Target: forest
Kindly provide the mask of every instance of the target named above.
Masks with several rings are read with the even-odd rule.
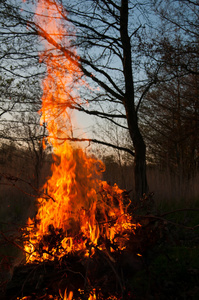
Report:
[[[1,0],[0,5],[0,252],[0,299],[72,299],[99,300],[118,299],[199,299],[199,248],[198,244],[199,216],[199,9],[199,0],[114,0]]]

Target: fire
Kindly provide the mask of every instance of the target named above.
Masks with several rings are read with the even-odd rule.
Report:
[[[85,256],[92,256],[96,247],[106,251],[105,240],[110,240],[110,252],[116,249],[124,249],[130,233],[134,232],[138,225],[133,224],[132,217],[126,212],[130,203],[129,199],[125,205],[123,192],[116,184],[112,187],[100,179],[104,167],[102,162],[87,156],[82,149],[73,147],[66,139],[71,134],[71,113],[70,109],[74,104],[79,105],[84,104],[76,91],[86,84],[80,69],[76,50],[71,44],[75,36],[74,29],[68,21],[63,22],[61,12],[52,1],[39,0],[35,20],[38,25],[39,35],[49,41],[44,43],[45,49],[44,54],[39,58],[46,62],[47,75],[43,81],[43,90],[41,114],[41,123],[46,121],[49,134],[48,141],[53,147],[54,162],[52,166],[52,176],[48,179],[43,188],[46,192],[46,197],[38,198],[38,211],[34,220],[29,219],[27,224],[26,241],[24,245],[27,263],[58,259],[72,251],[82,251]],[[72,299],[72,293],[66,298],[65,294],[63,299]],[[88,298],[95,299],[95,293]],[[117,236],[122,235],[122,239]]]
[[[70,290],[68,297],[67,294],[67,290],[65,290],[64,294],[64,298],[62,299],[67,300],[72,300],[73,296],[73,292],[71,291]]]
[[[51,175],[43,186],[43,196],[37,199],[38,207],[36,218],[28,220],[24,235],[24,248],[26,255],[26,263],[31,264],[52,265],[61,270],[59,282],[55,282],[56,290],[51,290],[50,284],[42,292],[41,299],[60,299],[69,300],[82,298],[90,300],[103,299],[103,292],[99,286],[92,277],[94,271],[89,266],[90,262],[100,264],[103,259],[114,275],[123,294],[124,287],[114,267],[118,256],[126,247],[130,239],[140,225],[134,222],[132,215],[127,212],[131,203],[126,193],[116,185],[112,186],[100,179],[105,167],[101,161],[89,156],[79,147],[74,147],[66,138],[71,137],[72,127],[72,117],[71,108],[85,104],[79,96],[78,90],[88,86],[84,80],[77,52],[72,42],[75,37],[75,28],[62,16],[63,10],[55,0],[39,0],[35,19],[42,44],[45,50],[39,59],[45,62],[47,75],[43,80],[43,90],[41,114],[41,123],[47,123],[48,135],[47,141],[53,147],[53,163],[51,167]],[[69,268],[71,257],[76,258],[79,267],[79,256],[83,270],[83,273]],[[78,279],[78,283],[72,282],[67,273],[71,271]],[[107,293],[107,299],[122,299],[115,296]],[[32,299],[30,295],[18,299]],[[43,148],[47,144],[43,141]],[[136,252],[138,256],[142,255]]]

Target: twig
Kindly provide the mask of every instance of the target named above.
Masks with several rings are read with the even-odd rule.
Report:
[[[36,198],[41,197],[47,199],[45,200],[50,199],[54,202],[56,202],[54,198],[43,191],[42,192],[40,191],[36,188],[29,182],[21,178],[11,175],[6,174],[4,173],[0,173],[0,178],[2,177],[9,181],[10,182],[15,182],[19,181],[24,183],[30,186],[36,193],[36,195],[27,192],[22,189],[14,183],[2,183],[0,184],[12,186],[16,188],[25,194],[32,197]]]
[[[193,230],[194,230],[199,227],[199,224],[195,226],[192,227],[181,224],[168,220],[164,218],[162,218],[162,216],[148,215],[144,216],[136,216],[136,217],[144,219],[147,219],[158,220],[169,223],[176,226],[180,226],[186,229]],[[170,213],[165,213],[167,214],[163,214],[163,216],[166,215]],[[181,211],[180,209],[179,211]]]
[[[9,240],[4,234],[2,231],[0,233],[6,241],[12,244],[19,249],[25,253],[30,254],[29,252],[25,251],[23,247],[22,247],[14,241]]]

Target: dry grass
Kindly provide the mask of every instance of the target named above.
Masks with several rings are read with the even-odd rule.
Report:
[[[157,169],[148,170],[148,180],[150,191],[154,192],[154,198],[158,206],[164,208],[164,206],[173,206],[174,208],[179,206],[190,207],[190,206],[194,207],[199,204],[199,173],[193,177],[189,179],[185,178],[181,176],[177,176],[176,174],[172,174],[168,171],[161,172]]]
[[[194,176],[188,180],[181,175],[172,174],[169,170],[161,171],[157,168],[147,168],[147,176],[149,188],[149,192],[153,192],[155,201],[158,207],[173,206],[173,207],[186,206],[190,207],[191,206],[196,207],[199,203],[199,172]],[[112,184],[117,183],[119,187],[131,191],[130,195],[133,200],[134,188],[133,184],[134,180],[133,166],[125,166],[121,168],[119,165],[115,164],[114,165],[108,166],[103,179],[106,180]]]

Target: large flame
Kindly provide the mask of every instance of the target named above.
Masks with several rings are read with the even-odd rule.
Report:
[[[85,84],[79,65],[76,49],[71,45],[75,35],[74,28],[62,15],[62,9],[55,1],[39,0],[35,20],[38,26],[39,35],[43,37],[45,50],[40,59],[46,62],[47,75],[43,81],[43,92],[41,114],[41,122],[46,122],[49,134],[48,141],[53,147],[54,162],[52,166],[52,175],[43,187],[48,196],[38,199],[38,210],[36,218],[28,221],[28,237],[25,243],[25,250],[27,254],[27,262],[50,260],[61,257],[71,251],[84,251],[88,256],[87,244],[98,245],[98,237],[107,238],[112,242],[116,240],[118,233],[122,234],[128,230],[132,232],[135,228],[123,202],[123,192],[115,184],[112,188],[105,182],[100,181],[100,175],[104,167],[101,162],[86,155],[81,148],[74,148],[66,139],[71,133],[71,115],[70,108],[75,104],[82,105],[83,102],[78,95],[78,89]],[[119,245],[121,249],[125,246],[122,241]],[[111,224],[110,219],[115,221]]]

